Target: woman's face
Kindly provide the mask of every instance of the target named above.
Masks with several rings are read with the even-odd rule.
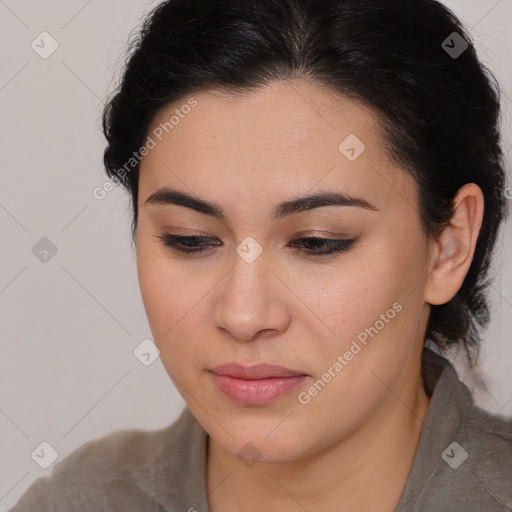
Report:
[[[343,439],[365,424],[385,422],[412,403],[419,387],[420,357],[429,310],[423,298],[433,252],[420,227],[416,183],[388,158],[374,114],[359,104],[314,85],[298,81],[275,83],[248,95],[236,97],[213,91],[199,93],[159,112],[148,133],[155,144],[141,162],[138,205],[137,264],[142,296],[152,333],[166,370],[192,412],[214,440],[230,453],[258,449],[258,456],[267,461],[292,460],[311,454]],[[226,363],[279,365],[302,375],[247,381],[212,373],[213,368]],[[358,197],[362,204],[333,204],[312,200],[295,208],[278,206],[302,197],[328,193]],[[213,204],[218,211],[175,204],[170,194],[148,201],[151,196],[165,188]],[[182,249],[205,248],[203,252],[186,254],[165,245],[165,234],[193,237],[177,244]],[[344,250],[326,255],[330,243],[300,239],[315,237],[345,242],[336,246]]]

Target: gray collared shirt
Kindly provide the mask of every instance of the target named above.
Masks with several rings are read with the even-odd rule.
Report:
[[[179,418],[166,428],[154,431],[121,430],[85,443],[54,466],[50,477],[37,479],[10,512],[209,512],[206,487],[207,433],[186,407]],[[423,379],[431,401],[405,488],[395,512],[512,512],[512,420],[492,415],[475,406],[468,388],[460,381],[454,368],[448,360],[426,347],[423,354]]]

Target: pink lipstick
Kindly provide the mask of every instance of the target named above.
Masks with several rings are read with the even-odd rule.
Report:
[[[259,364],[251,366],[246,366],[235,363],[229,363],[215,367],[211,370],[214,383],[221,392],[237,404],[252,406],[268,404],[289,392],[300,384],[309,376],[305,373],[288,369],[280,366],[265,364]]]

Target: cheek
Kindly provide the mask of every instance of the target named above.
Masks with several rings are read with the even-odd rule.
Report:
[[[347,341],[358,335],[364,328],[376,322],[388,309],[392,307],[394,302],[400,299],[401,281],[398,270],[391,262],[379,258],[378,262],[365,260],[364,266],[359,263],[355,266],[348,263],[327,269],[325,273],[312,276],[304,272],[295,286],[299,290],[304,290],[300,297],[312,312],[309,316],[319,324],[319,331],[326,339],[333,338],[338,346],[343,340]],[[319,318],[322,322],[317,322],[315,317]]]
[[[316,315],[308,314],[320,330],[314,328],[310,338],[319,340],[309,345],[308,350],[318,362],[316,368],[319,374],[324,374],[342,355],[347,364],[336,380],[340,382],[347,378],[353,384],[363,387],[358,391],[354,388],[355,397],[365,389],[373,378],[368,368],[381,368],[384,373],[395,374],[400,368],[400,362],[406,360],[414,344],[423,305],[421,289],[421,267],[417,264],[420,260],[412,251],[406,252],[407,247],[403,245],[403,255],[382,246],[366,253],[371,255],[362,264],[341,266],[331,269],[331,273],[321,278],[317,275],[312,286],[310,276],[301,277],[300,289],[309,291],[305,296],[304,302],[309,305]],[[410,292],[416,287],[415,293]],[[317,321],[316,316],[322,321]]]
[[[172,272],[169,266],[170,260],[166,261],[160,256],[161,249],[153,246],[160,242],[151,243],[140,241],[137,247],[137,268],[139,284],[147,318],[153,334],[155,344],[162,350],[160,344],[176,321],[173,317],[173,312],[177,312],[177,306],[176,295],[182,291],[176,289],[178,283],[171,280]]]
[[[177,267],[173,262],[159,251],[152,247],[147,250],[141,245],[137,260],[139,284],[147,318],[154,338],[154,342],[160,351],[160,357],[167,371],[177,376],[186,368],[190,368],[189,362],[199,363],[204,356],[204,349],[205,337],[200,334],[205,330],[204,309],[206,303],[205,297],[215,282],[210,282],[207,276],[200,278],[196,277],[191,282],[190,274]]]

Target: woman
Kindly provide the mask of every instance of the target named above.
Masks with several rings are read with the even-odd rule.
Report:
[[[282,511],[512,511],[512,425],[509,418],[494,417],[474,405],[471,395],[441,351],[463,347],[471,365],[489,317],[485,283],[498,231],[506,213],[505,180],[499,130],[499,94],[493,75],[478,61],[469,35],[451,12],[435,0],[218,0],[214,2],[169,0],[151,13],[134,44],[120,85],[104,111],[104,129],[108,142],[104,157],[108,175],[131,193],[138,274],[146,313],[165,369],[188,405],[178,420],[160,431],[120,431],[89,442],[55,465],[51,478],[34,482],[12,511]]]

